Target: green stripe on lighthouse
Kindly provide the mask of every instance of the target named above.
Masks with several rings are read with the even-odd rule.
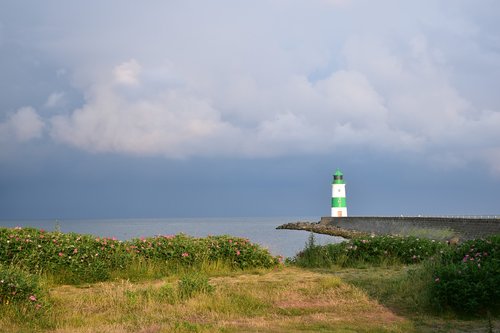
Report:
[[[340,208],[346,207],[346,198],[344,197],[334,197],[332,198],[331,207]]]

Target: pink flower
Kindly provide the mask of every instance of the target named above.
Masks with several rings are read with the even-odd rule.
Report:
[[[237,257],[238,256],[240,255],[240,251],[238,249],[236,252]]]
[[[29,300],[34,302],[34,301],[38,300],[37,299],[35,295],[31,295],[29,298]]]
[[[233,242],[230,238],[229,241],[229,243],[232,243]]]
[[[184,254],[183,252],[181,256],[183,257],[187,257],[190,255],[186,252],[184,252]]]
[[[59,257],[62,257],[64,255],[62,254],[64,253],[60,252],[58,253]]]
[[[76,247],[73,251],[74,254],[78,253],[78,249]]]

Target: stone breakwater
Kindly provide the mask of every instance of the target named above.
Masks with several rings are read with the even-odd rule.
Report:
[[[355,216],[353,217],[322,217],[319,222],[298,222],[281,225],[276,229],[282,229],[305,230],[317,233],[339,236],[346,238],[351,238],[361,235],[376,234],[410,235],[442,240],[456,239],[465,240],[488,237],[487,236],[500,234],[500,218],[479,218],[457,217],[397,217]]]
[[[310,222],[300,221],[298,222],[289,223],[278,226],[277,229],[302,230],[322,234],[341,237],[349,239],[358,236],[363,236],[369,233],[354,230],[350,230],[342,228],[336,226],[324,225],[319,222]]]

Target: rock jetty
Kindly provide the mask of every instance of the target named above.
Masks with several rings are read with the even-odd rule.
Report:
[[[336,226],[321,224],[318,222],[296,221],[298,222],[289,223],[278,226],[276,229],[301,230],[313,232],[315,233],[341,237],[348,239],[354,238],[356,237],[369,235],[369,233],[359,231],[351,230],[344,229]]]

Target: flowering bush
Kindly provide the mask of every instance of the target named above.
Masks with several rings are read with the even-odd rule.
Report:
[[[434,280],[431,287],[431,296],[438,306],[444,309],[448,308],[460,313],[475,314],[487,311],[499,312],[500,306],[500,234],[486,239],[482,239],[465,242],[454,251],[443,255],[440,264],[434,269]]]
[[[127,252],[153,260],[157,260],[173,262],[177,262],[183,265],[194,265],[199,264],[205,261],[215,261],[220,260],[228,262],[234,268],[241,268],[262,267],[267,268],[275,266],[278,262],[278,258],[271,256],[268,250],[261,248],[259,245],[251,243],[248,239],[238,238],[234,238],[226,235],[222,236],[209,236],[205,238],[195,238],[187,236],[183,234],[177,235],[159,236],[147,238],[137,239],[125,243],[125,248]]]
[[[212,236],[204,238],[195,238],[184,235],[157,236],[126,241],[120,241],[114,238],[103,238],[72,233],[48,232],[33,228],[0,228],[0,263],[13,264],[31,273],[48,272],[58,277],[67,283],[96,282],[109,279],[113,270],[122,270],[130,266],[135,260],[140,259],[172,263],[184,266],[198,265],[207,261],[223,261],[230,264],[233,268],[272,267],[278,264],[279,259],[270,255],[269,251],[242,238],[233,238],[229,236]]]
[[[42,297],[43,294],[39,285],[37,276],[31,275],[18,269],[0,266],[0,305],[10,305],[8,304],[20,305],[25,308],[38,310],[43,306]]]
[[[123,267],[128,260],[127,255],[123,248],[122,242],[115,239],[99,238],[88,235],[81,235],[73,233],[47,232],[33,228],[16,228],[12,229],[0,228],[0,263],[13,264],[31,273],[37,274],[43,272],[57,273],[65,278],[66,282],[90,282],[106,280],[109,276],[109,269]]]
[[[295,260],[299,265],[309,267],[328,267],[334,265],[347,266],[351,266],[363,263],[377,264],[388,261],[406,264],[418,263],[438,253],[446,251],[448,247],[445,243],[427,239],[423,239],[411,236],[405,237],[386,235],[382,236],[364,237],[355,238],[338,244],[329,244],[321,246],[314,244],[314,237],[311,235],[309,242],[304,250],[296,256]]]

